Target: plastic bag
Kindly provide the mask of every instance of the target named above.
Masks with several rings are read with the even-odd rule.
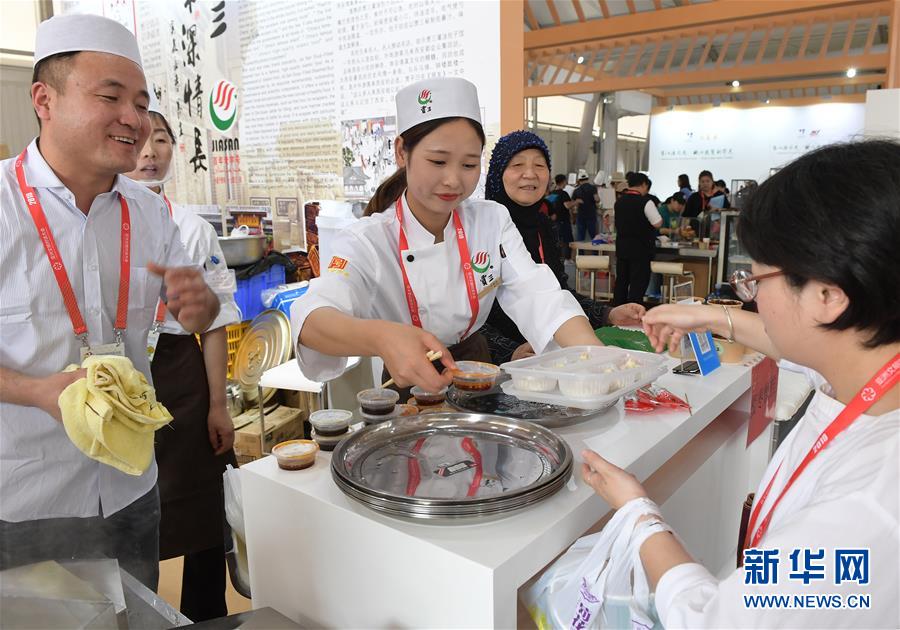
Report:
[[[223,474],[225,511],[227,522],[242,540],[246,540],[243,515],[242,490],[240,472],[229,464]]]
[[[651,534],[669,528],[659,521],[635,526],[638,519],[647,514],[659,515],[657,504],[647,499],[635,499],[619,509],[601,532],[580,539],[540,577],[537,582],[523,593],[523,600],[534,621],[541,630],[560,628],[579,630],[594,628],[660,628],[638,553],[642,542]]]

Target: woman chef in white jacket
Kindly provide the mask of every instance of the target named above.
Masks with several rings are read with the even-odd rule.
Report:
[[[398,136],[394,147],[399,170],[379,187],[365,212],[368,216],[338,234],[333,247],[334,256],[323,264],[321,277],[312,281],[308,292],[292,306],[292,330],[297,340],[297,358],[306,377],[326,381],[342,373],[348,355],[380,356],[398,386],[418,385],[433,392],[448,384],[451,376],[439,373],[425,356],[430,351],[443,351],[442,365],[454,368],[454,359],[491,360],[486,343],[477,332],[488,316],[495,297],[539,354],[554,341],[561,346],[599,343],[582,310],[569,292],[562,290],[548,267],[533,262],[506,208],[496,202],[468,199],[478,185],[484,140],[476,87],[465,79],[445,77],[424,80],[405,87],[396,94]]]

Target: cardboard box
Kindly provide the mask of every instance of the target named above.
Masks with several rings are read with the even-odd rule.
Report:
[[[299,438],[303,437],[304,420],[308,416],[303,410],[284,406],[279,406],[265,416],[265,426],[266,450],[268,451],[276,444],[286,440]],[[236,428],[240,423],[240,428],[236,429],[235,436],[234,449],[239,461],[244,457],[255,459],[261,457],[259,415],[258,409],[252,409],[234,419]],[[248,423],[243,423],[248,417],[252,420]]]

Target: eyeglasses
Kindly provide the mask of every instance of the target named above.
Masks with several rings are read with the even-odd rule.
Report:
[[[778,271],[756,275],[751,274],[749,270],[743,269],[739,269],[733,272],[729,283],[733,288],[740,299],[745,302],[753,301],[757,295],[759,282],[765,279],[774,277],[784,275],[785,271]]]

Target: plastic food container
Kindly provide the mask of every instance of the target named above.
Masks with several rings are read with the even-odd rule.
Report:
[[[554,390],[557,385],[557,379],[551,376],[537,375],[521,374],[513,378],[514,388],[525,391],[546,392]]]
[[[357,399],[364,414],[371,416],[385,416],[392,413],[396,404],[399,399],[399,393],[394,390],[379,388],[374,388],[361,391],[357,395]]]
[[[443,403],[446,397],[447,388],[446,387],[437,392],[428,392],[418,386],[413,386],[410,391],[415,400],[415,404],[419,406],[428,406],[437,405]]]
[[[346,410],[336,409],[317,410],[311,414],[309,419],[312,426],[318,435],[323,436],[332,436],[341,435],[347,432],[350,423],[352,419],[352,412]]]
[[[314,428],[311,433],[312,438],[318,445],[321,450],[328,452],[333,451],[334,449],[340,442],[352,433],[348,430],[344,431],[341,435],[325,435],[319,434]]]
[[[503,391],[525,400],[588,409],[601,408],[636,389],[653,381],[665,372],[667,359],[656,354],[605,346],[577,346],[554,351],[541,356],[532,357],[503,364],[501,368],[511,376],[511,382],[503,384]]]
[[[469,391],[483,391],[491,389],[500,373],[500,369],[495,365],[487,363],[475,361],[456,361],[457,369],[452,371],[453,380],[453,384],[457,389]]]
[[[276,458],[279,467],[285,470],[299,470],[307,468],[313,465],[317,454],[319,450],[319,446],[314,441],[308,440],[289,440],[278,444],[272,449],[272,453]]]

